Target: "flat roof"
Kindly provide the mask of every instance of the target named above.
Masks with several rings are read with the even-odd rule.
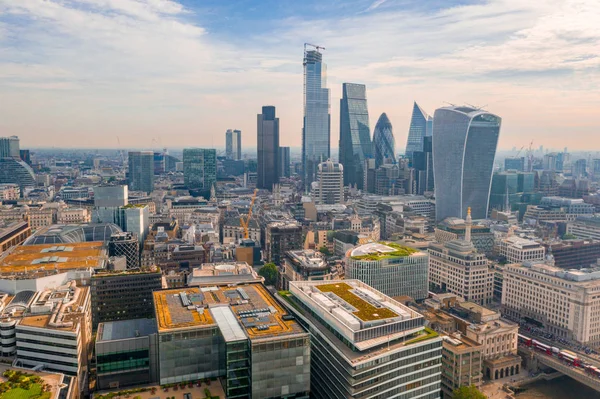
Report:
[[[116,340],[135,338],[137,337],[146,336],[157,332],[156,321],[155,319],[137,319],[108,322],[98,324],[97,342],[102,342]]]
[[[411,247],[405,246],[390,242],[378,242],[376,243],[368,243],[357,247],[350,251],[350,257],[357,259],[374,260],[378,260],[377,258],[410,256],[419,254],[424,255],[424,253],[417,249]]]
[[[250,283],[233,286],[214,286],[173,289],[157,291],[153,292],[156,318],[159,333],[168,332],[172,330],[206,328],[219,326],[224,328],[223,335],[227,334],[231,337],[239,337],[239,331],[230,325],[231,318],[228,312],[217,308],[226,307],[234,316],[239,327],[249,339],[258,339],[305,332],[295,320],[284,320],[283,316],[288,314],[284,308],[277,302],[261,283]]]
[[[62,244],[54,244],[22,245],[15,247],[0,257],[0,274],[22,273],[25,272],[35,273],[35,271],[43,269],[47,271],[52,270],[58,270],[63,271],[84,268],[96,268],[103,267],[108,258],[108,256],[104,242],[99,241],[97,242],[85,242]]]
[[[49,324],[52,318],[52,314],[43,314],[27,316],[21,319],[18,324],[20,326],[43,328],[71,332],[75,331],[83,315],[83,312],[77,311],[72,311],[72,309],[78,309],[82,308],[86,300],[89,296],[89,287],[84,286],[82,287],[77,287],[80,291],[75,303],[68,308],[69,310],[63,313],[64,315],[62,320],[63,324],[60,326],[50,326]],[[52,295],[59,295],[62,293],[56,291],[52,291]]]

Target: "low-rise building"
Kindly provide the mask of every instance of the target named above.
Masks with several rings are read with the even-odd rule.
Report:
[[[57,223],[62,224],[87,223],[91,222],[91,214],[89,210],[85,208],[67,208],[63,209],[59,209],[57,213]]]
[[[546,250],[549,255],[551,254],[554,262],[554,266],[566,269],[574,269],[587,268],[597,263],[600,258],[600,240],[568,240],[557,242],[553,242],[545,243]]]
[[[19,184],[5,183],[7,184],[0,184],[0,201],[15,201],[21,198],[21,192]]]
[[[289,289],[289,281],[296,281],[325,280],[334,280],[339,278],[336,268],[332,268],[324,258],[321,253],[313,250],[298,250],[294,251],[286,251],[284,261],[280,270],[280,280],[279,284],[281,288],[285,290]]]
[[[516,236],[510,236],[499,241],[498,250],[499,255],[505,258],[507,263],[516,263],[542,261],[545,259],[545,249],[543,245],[538,242]]]
[[[483,345],[457,333],[450,335],[442,335],[443,342],[442,351],[442,378],[441,382],[443,398],[453,398],[453,391],[462,386],[474,386],[479,389],[483,381],[482,366],[483,368],[483,360],[482,351]]]
[[[245,262],[229,262],[225,263],[206,263],[199,267],[193,269],[191,273],[187,276],[187,286],[208,286],[234,284],[244,284],[256,282],[264,282],[264,278],[260,276],[254,269]]]
[[[566,233],[572,235],[579,239],[587,239],[600,240],[600,217],[580,217],[575,220],[568,223]]]
[[[27,221],[17,221],[13,222],[5,222],[0,229],[0,255],[12,247],[20,244],[24,242],[31,234],[31,229]]]

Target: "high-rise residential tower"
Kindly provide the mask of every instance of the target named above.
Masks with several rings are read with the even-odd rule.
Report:
[[[150,194],[154,188],[154,151],[136,151],[134,152],[129,152],[128,160],[129,164],[129,189],[132,191],[141,191]]]
[[[241,151],[241,130],[236,130],[228,129],[226,132],[226,158],[232,160],[242,160]]]
[[[274,184],[279,183],[279,118],[276,118],[276,110],[274,106],[262,106],[262,114],[257,114],[257,147],[258,157],[257,162],[258,166],[257,173],[257,188],[261,188],[271,190]]]
[[[375,162],[376,169],[385,163],[396,163],[395,154],[395,142],[392,125],[387,116],[386,113],[382,113],[378,120],[374,130],[373,139],[373,147]]]
[[[313,189],[313,194],[315,197],[315,202],[322,204],[338,204],[344,201],[344,168],[342,164],[328,160],[318,165],[317,180],[312,183]]]
[[[10,157],[15,158],[20,158],[20,144],[18,136],[11,136],[9,137],[0,137],[0,158]]]
[[[344,185],[357,185],[357,187],[362,189],[364,178],[364,160],[372,157],[372,146],[370,132],[366,93],[366,86],[362,84],[347,83],[343,83],[342,90],[342,98],[340,101],[340,129],[339,152],[339,160],[344,168]]]
[[[438,109],[434,114],[433,137],[433,150],[434,172],[436,204],[436,217],[438,221],[450,217],[465,218],[468,207],[471,207],[473,219],[486,219],[488,209],[494,160],[501,126],[501,118],[486,111],[468,106],[452,106]]]
[[[216,149],[187,148],[183,150],[184,183],[188,189],[193,189],[210,190],[216,182]]]
[[[423,141],[424,137],[432,135],[433,118],[426,113],[416,102],[414,102],[413,109],[407,142],[406,150],[405,152],[407,157],[412,160],[412,154],[416,151],[423,151]]]
[[[304,113],[302,141],[302,162],[304,177],[304,187],[308,188],[315,179],[318,164],[330,158],[330,93],[326,85],[326,65],[322,61],[321,47],[313,46],[316,50],[307,50],[309,44],[305,44],[304,59]]]

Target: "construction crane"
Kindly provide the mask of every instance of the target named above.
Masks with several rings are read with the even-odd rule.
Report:
[[[525,147],[526,146],[522,146],[519,150],[514,157],[517,158],[518,158],[518,157],[521,153]]]
[[[528,172],[532,172],[533,170],[533,162],[534,158],[533,147],[533,141],[531,141],[529,145],[529,147],[526,154],[527,154],[527,158],[528,162],[527,169]]]
[[[304,43],[304,49],[306,53],[306,47],[309,46],[314,47],[317,51],[321,50],[325,50],[325,48],[321,46],[316,45],[309,43]]]
[[[255,189],[253,194],[249,208],[248,214],[246,215],[241,215],[240,218],[240,224],[243,229],[243,238],[248,240],[249,236],[249,225],[252,215],[253,208],[256,198],[259,189]]]

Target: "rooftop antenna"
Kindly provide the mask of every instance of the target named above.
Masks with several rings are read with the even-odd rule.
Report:
[[[443,101],[444,104],[447,104],[453,107],[456,107],[456,104],[451,103],[446,101]]]

